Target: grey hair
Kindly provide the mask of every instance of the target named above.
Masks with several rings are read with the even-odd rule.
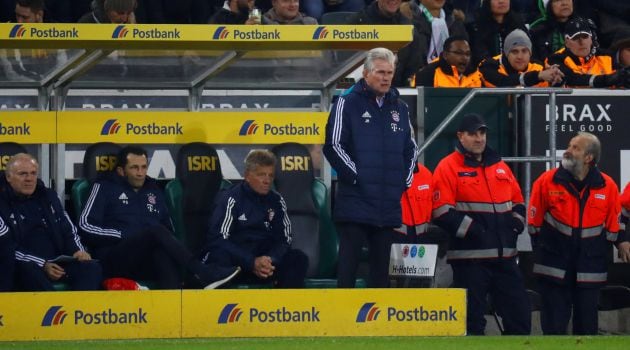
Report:
[[[25,153],[18,153],[13,155],[12,155],[7,162],[5,170],[6,176],[8,176],[13,173],[13,169],[18,161],[30,161],[34,163],[38,168],[40,166],[39,165],[37,161],[32,155]]]
[[[260,166],[275,166],[276,162],[276,158],[274,154],[268,150],[262,149],[255,149],[250,151],[245,160],[245,173],[252,171]]]
[[[367,56],[364,63],[364,69],[369,72],[374,69],[374,60],[385,60],[394,67],[396,62],[396,57],[392,51],[386,48],[378,47],[380,48],[375,48],[368,51]]]
[[[578,132],[578,136],[586,138],[589,142],[585,150],[585,154],[589,154],[593,156],[592,165],[597,165],[600,159],[601,155],[601,143],[597,136],[591,133],[581,131],[583,132]]]

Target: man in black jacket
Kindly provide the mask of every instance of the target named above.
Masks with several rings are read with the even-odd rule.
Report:
[[[10,158],[7,164],[5,176],[0,179],[0,213],[15,243],[15,273],[18,289],[29,291],[54,291],[53,281],[68,282],[72,290],[99,290],[101,279],[101,268],[98,262],[92,260],[90,255],[84,248],[76,232],[76,228],[62,207],[59,199],[54,191],[45,187],[37,177],[39,165],[31,155],[19,153]],[[0,232],[4,231],[0,226]]]

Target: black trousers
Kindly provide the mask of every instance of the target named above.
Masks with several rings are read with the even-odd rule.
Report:
[[[84,291],[101,289],[102,275],[101,265],[96,261],[85,261],[60,264],[64,269],[67,274],[57,282],[69,283],[71,290]],[[18,261],[15,265],[16,284],[18,289],[22,291],[54,291],[54,282],[48,278],[43,268],[32,262],[24,262]]]
[[[545,335],[564,335],[568,334],[568,324],[573,314],[573,335],[596,335],[598,332],[598,305],[600,289],[596,287],[590,288],[581,288],[576,286],[574,282],[567,285],[561,285],[541,278],[537,281],[540,289],[542,306],[541,315],[541,326],[542,330]]]
[[[15,265],[15,252],[13,244],[7,239],[0,240],[0,292],[9,291],[13,290],[14,275]]]
[[[367,240],[369,253],[368,258],[369,272],[368,287],[375,288],[384,288],[389,287],[389,260],[392,237],[392,228],[383,228],[365,224],[342,222],[338,222],[336,226],[339,237],[339,258],[337,272],[338,281],[336,285],[340,288],[355,288],[357,270],[360,262],[362,248]]]
[[[154,226],[130,237],[122,239],[117,245],[109,247],[99,253],[106,278],[117,277],[122,277],[137,280],[152,280],[156,282],[159,289],[180,289],[182,285],[184,270],[189,267],[194,258],[184,245],[174,237],[173,233],[164,226]]]
[[[514,259],[488,262],[471,262],[451,264],[453,270],[454,288],[467,288],[467,335],[484,335],[486,323],[484,315],[488,308],[487,299],[489,294],[496,313],[502,318],[505,335],[528,335],[531,331],[531,308],[529,298],[525,289],[521,273]]]
[[[303,288],[306,274],[308,267],[308,257],[301,250],[293,249],[289,249],[277,264],[273,274],[270,278],[264,279],[260,278],[247,268],[244,268],[239,275],[230,283],[257,284],[272,284],[280,288]],[[208,255],[207,264],[211,265],[215,264],[223,267],[238,266],[238,261],[235,256],[232,256],[229,251],[216,248]]]

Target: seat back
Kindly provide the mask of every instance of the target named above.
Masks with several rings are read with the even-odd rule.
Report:
[[[356,12],[346,11],[338,11],[336,12],[327,12],[322,15],[321,22],[322,25],[335,25],[335,24],[339,25],[348,24],[351,17],[356,14]]]
[[[302,251],[309,257],[309,266],[306,277],[312,277],[318,275],[320,258],[319,212],[313,196],[313,184],[315,180],[310,153],[303,145],[296,143],[285,143],[276,146],[271,150],[276,156],[278,160],[276,165],[274,185],[277,191],[283,196],[285,200],[293,234],[292,247]]]
[[[17,143],[13,142],[0,142],[0,171],[4,171],[7,163],[10,157],[18,153],[28,153],[25,147]]]
[[[169,198],[171,214],[175,224],[176,233],[193,253],[198,253],[204,244],[207,233],[209,219],[214,207],[215,198],[222,186],[223,177],[217,151],[211,145],[201,142],[194,142],[182,146],[178,152],[176,160],[176,179],[167,185],[167,194]]]
[[[87,200],[92,183],[102,176],[115,170],[117,160],[116,159],[118,153],[121,149],[120,145],[109,142],[99,142],[91,145],[86,149],[83,160],[83,177],[77,180],[73,185],[71,191],[71,200],[74,210],[75,218],[79,218],[82,210]]]

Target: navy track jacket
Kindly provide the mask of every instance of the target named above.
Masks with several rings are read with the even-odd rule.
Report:
[[[224,249],[237,260],[239,266],[248,271],[253,271],[255,257],[264,255],[270,256],[274,265],[278,264],[290,247],[292,237],[291,226],[284,200],[278,192],[272,190],[267,195],[259,195],[244,181],[226,190],[220,195],[209,225],[209,233],[205,252],[212,254],[213,249]]]
[[[163,192],[158,186],[155,180],[147,176],[144,185],[136,193],[124,176],[112,175],[94,183],[87,201],[79,220],[79,226],[88,246],[98,248],[116,244],[121,240],[154,226],[163,225],[173,231],[172,223],[166,205]]]
[[[0,236],[6,236],[10,234],[16,245],[15,252],[16,260],[24,262],[32,262],[42,267],[46,261],[61,255],[71,255],[80,250],[85,250],[77,233],[77,229],[63,208],[55,191],[46,187],[42,181],[38,180],[35,192],[29,197],[20,196],[15,193],[2,173],[0,177],[0,215],[6,226],[0,225]]]
[[[399,92],[393,88],[384,96],[384,102],[381,107],[377,104],[375,92],[362,79],[333,104],[326,128],[326,139],[323,151],[328,160],[337,172],[338,186],[334,212],[334,221],[363,223],[381,227],[399,227],[401,223],[401,195],[411,183],[417,149],[406,103],[399,99]]]

